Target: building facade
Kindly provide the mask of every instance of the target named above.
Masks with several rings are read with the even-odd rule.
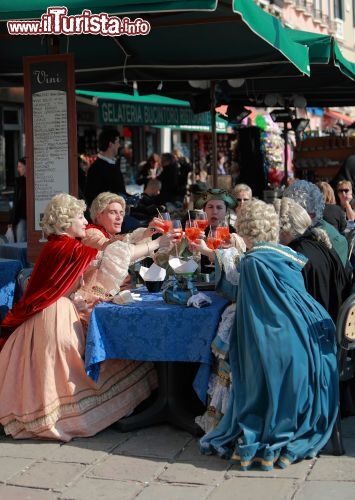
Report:
[[[355,62],[355,0],[255,0],[257,4],[267,11],[281,20],[285,26],[292,28],[297,29],[326,34],[334,36],[340,47],[344,56],[350,61]]]

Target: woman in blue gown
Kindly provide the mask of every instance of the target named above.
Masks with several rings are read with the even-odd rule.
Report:
[[[233,381],[231,395],[226,413],[216,428],[200,439],[202,453],[216,453],[239,463],[242,469],[247,470],[256,462],[264,470],[271,470],[275,463],[282,468],[297,460],[315,456],[325,445],[329,439],[338,413],[339,390],[334,323],[324,308],[306,291],[301,271],[307,260],[304,256],[287,247],[277,244],[279,232],[278,217],[272,205],[254,199],[244,207],[238,219],[237,232],[244,238],[248,251],[240,257],[238,266],[240,275],[235,318],[230,340],[229,357]]]

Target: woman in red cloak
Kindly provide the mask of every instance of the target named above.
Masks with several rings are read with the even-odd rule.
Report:
[[[19,439],[28,438],[54,439],[68,441],[75,437],[92,436],[131,412],[142,401],[148,397],[157,384],[156,372],[152,364],[127,360],[108,360],[103,364],[97,384],[86,375],[83,357],[85,349],[85,332],[77,310],[71,298],[80,285],[82,273],[91,266],[105,258],[105,253],[84,245],[78,240],[85,236],[86,221],[84,217],[85,203],[67,194],[60,194],[53,197],[44,211],[43,228],[49,238],[37,261],[23,297],[4,318],[1,327],[10,334],[0,354],[0,424],[4,427],[5,433]],[[136,245],[135,257],[146,254],[148,245]],[[150,244],[158,248],[159,242],[155,241]]]

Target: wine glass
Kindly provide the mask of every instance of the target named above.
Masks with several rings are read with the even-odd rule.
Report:
[[[181,241],[183,234],[181,220],[177,219],[173,219],[171,222],[171,228],[170,232],[174,234],[174,242],[176,243]]]
[[[201,231],[205,231],[209,224],[207,213],[202,211],[195,211],[194,213],[195,219],[197,226]]]
[[[177,244],[181,241],[183,234],[181,220],[177,219],[174,219],[171,221],[172,225],[170,232],[173,234],[174,240],[175,249],[176,257],[178,257],[178,251]]]
[[[216,230],[223,243],[229,241],[230,237],[229,225],[224,221],[220,221],[222,222],[219,222],[217,228],[216,226]]]
[[[200,236],[201,232],[197,225],[196,221],[192,219],[190,219],[186,221],[185,226],[185,235],[189,242],[195,242],[198,237]]]
[[[215,250],[221,246],[223,240],[219,231],[218,228],[211,228],[208,233],[206,243],[209,249]]]
[[[172,222],[170,216],[171,215],[167,212],[164,212],[159,214],[159,218],[162,219],[163,222],[162,227],[163,225],[162,229],[164,233],[169,233],[172,227]]]

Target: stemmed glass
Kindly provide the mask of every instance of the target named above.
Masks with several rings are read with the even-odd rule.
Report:
[[[206,243],[208,247],[209,248],[213,250],[214,250],[220,247],[223,241],[221,235],[219,231],[219,228],[211,228],[208,233]]]
[[[194,216],[196,223],[197,227],[202,231],[206,231],[205,230],[208,226],[209,225],[207,213],[202,211],[196,211],[194,212]]]
[[[173,234],[174,240],[175,249],[176,257],[178,257],[178,253],[177,244],[181,241],[183,234],[181,220],[177,219],[173,219],[171,222],[172,224],[171,231],[169,231]]]
[[[169,233],[172,227],[172,222],[170,216],[171,215],[167,212],[162,212],[164,213],[159,213],[159,218],[162,219],[163,223],[162,225],[164,227],[162,228],[164,233]]]
[[[230,239],[230,233],[228,224],[224,221],[220,222],[219,222],[217,227],[216,230],[223,243],[226,242]]]
[[[199,236],[201,232],[197,225],[196,220],[190,219],[186,221],[185,226],[185,235],[189,242],[194,243]]]
[[[201,237],[201,231],[197,225],[197,221],[193,219],[190,219],[186,221],[185,226],[185,236],[188,240],[191,243],[195,243],[198,238]],[[192,253],[193,258],[197,258],[198,253],[194,250]]]

